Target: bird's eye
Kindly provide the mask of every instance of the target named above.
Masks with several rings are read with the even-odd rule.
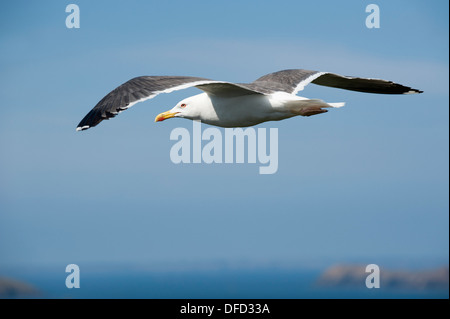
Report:
[[[184,103],[180,105],[181,108],[185,108],[186,107],[186,103],[185,105]]]

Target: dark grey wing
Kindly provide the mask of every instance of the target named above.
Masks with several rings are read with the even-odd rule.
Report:
[[[294,94],[303,89],[309,83],[355,91],[371,93],[392,94],[401,94],[422,93],[422,91],[418,90],[389,81],[378,79],[363,78],[344,76],[332,73],[299,69],[285,70],[265,75],[250,84],[262,86],[269,88],[273,88],[273,91],[281,91]]]
[[[160,93],[164,93],[189,87],[194,86],[199,83],[204,83],[212,80],[194,77],[172,76],[142,76],[131,79],[116,88],[99,101],[96,105],[81,121],[77,127],[77,131],[81,130],[85,130],[98,124],[103,120],[108,119],[113,117],[137,103],[154,97]]]
[[[310,82],[319,85],[338,88],[368,93],[387,94],[407,94],[422,93],[423,91],[419,90],[390,81],[379,79],[363,78],[357,77],[343,76],[332,73],[324,73]]]
[[[204,78],[180,76],[141,76],[129,80],[112,91],[103,98],[97,104],[81,121],[77,127],[77,131],[81,130],[85,130],[98,124],[103,120],[108,119],[113,117],[137,103],[152,98],[161,93],[166,93],[191,87],[196,87],[210,94],[220,96],[222,95],[227,96],[251,94],[259,94],[260,92],[254,91],[241,85],[220,81],[215,81]]]
[[[322,72],[308,70],[298,69],[293,69],[289,70],[284,70],[268,74],[261,77],[249,84],[256,86],[265,87],[273,92],[277,92],[281,91],[283,92],[295,94],[299,91],[303,89],[303,87],[312,81],[312,80],[321,75]]]
[[[197,85],[195,87],[199,88],[210,95],[226,97],[230,97],[246,95],[255,94],[264,94],[267,92],[263,88],[259,88],[255,86],[248,84],[238,84],[227,82],[217,82],[213,83],[209,83]]]

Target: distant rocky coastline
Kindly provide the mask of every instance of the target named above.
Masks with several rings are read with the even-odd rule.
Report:
[[[392,289],[424,290],[437,289],[449,289],[449,266],[438,268],[437,269],[416,271],[408,270],[403,270],[385,269],[380,266],[380,287]],[[329,268],[320,276],[316,282],[316,286],[327,287],[331,287],[366,288],[366,279],[369,273],[366,273],[366,265],[336,265]]]
[[[0,277],[0,298],[5,299],[22,298],[26,298],[39,297],[40,293],[38,289],[31,285],[27,283],[10,278],[4,277]]]

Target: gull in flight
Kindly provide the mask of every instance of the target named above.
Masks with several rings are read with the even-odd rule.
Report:
[[[156,116],[155,122],[177,117],[200,121],[204,123],[221,127],[246,127],[269,121],[276,121],[300,115],[309,116],[327,112],[327,108],[341,107],[345,103],[327,103],[319,99],[310,99],[296,95],[308,84],[313,83],[319,85],[369,93],[390,94],[407,94],[422,93],[422,91],[386,80],[344,76],[327,72],[322,72],[299,69],[293,69],[275,72],[265,75],[250,83],[234,83],[223,81],[217,81],[199,77],[177,76],[142,76],[131,79],[107,94],[81,121],[77,127],[77,131],[88,129],[97,125],[102,121],[113,117],[137,103],[150,99],[161,93],[168,93],[178,90],[195,87],[205,92],[187,98],[179,102],[170,110]]]

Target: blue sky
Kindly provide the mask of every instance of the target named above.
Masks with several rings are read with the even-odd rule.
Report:
[[[207,1],[76,1],[81,13],[81,29],[67,29],[65,6],[71,2],[51,1],[40,2],[16,1],[3,5],[0,15],[0,92],[3,102],[0,130],[0,265],[59,265],[91,263],[141,264],[162,267],[219,263],[234,265],[282,265],[344,262],[427,261],[448,262],[449,239],[448,170],[449,57],[448,1],[377,1],[381,14],[381,29],[365,28],[367,1],[276,1],[227,1],[222,3]],[[279,128],[279,172],[269,176],[258,175],[258,164],[174,165],[169,159],[171,130],[179,126],[193,130],[191,121],[176,119],[154,124],[154,117],[186,97],[200,92],[195,88],[156,97],[133,107],[116,118],[84,132],[74,132],[79,121],[109,90],[138,75],[189,75],[236,82],[249,82],[265,74],[287,68],[301,68],[392,80],[425,91],[420,95],[396,96],[367,94],[310,85],[299,95],[334,102],[346,101],[346,107],[321,115],[262,124],[258,127]]]

